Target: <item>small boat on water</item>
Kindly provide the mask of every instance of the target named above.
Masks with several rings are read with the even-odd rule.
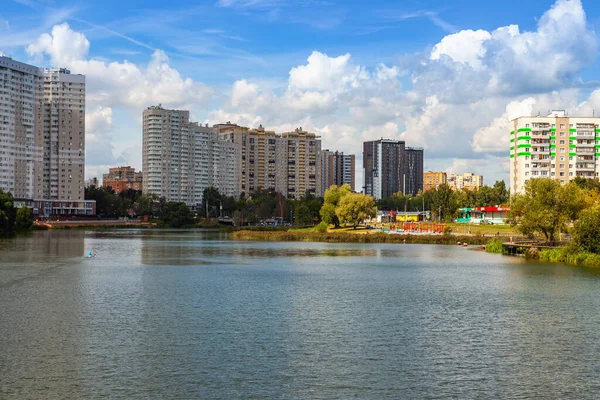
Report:
[[[96,256],[95,254],[90,251],[89,251],[87,255],[84,257],[88,258],[92,258]]]

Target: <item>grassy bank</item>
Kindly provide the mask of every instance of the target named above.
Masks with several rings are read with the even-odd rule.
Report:
[[[319,233],[321,232],[278,232],[250,231],[245,230],[233,232],[233,239],[238,240],[269,241],[295,241],[318,242],[355,243],[405,243],[428,244],[456,244],[458,241],[467,243],[471,245],[479,245],[487,243],[492,237],[476,236],[446,235],[412,235],[376,233],[359,235],[354,234],[331,232]]]
[[[501,254],[503,251],[503,245],[502,247],[503,242],[501,238],[494,238],[490,240],[486,244],[485,248],[486,252],[493,253]]]
[[[600,267],[600,255],[586,252],[573,250],[566,246],[550,249],[544,249],[535,254],[529,254],[528,256],[534,259],[538,259],[542,261],[555,262],[591,267]]]

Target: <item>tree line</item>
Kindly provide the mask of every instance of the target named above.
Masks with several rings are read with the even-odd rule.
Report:
[[[0,235],[3,235],[30,230],[33,223],[33,211],[28,207],[15,208],[13,196],[10,192],[5,192],[0,188]]]
[[[520,232],[530,237],[541,236],[550,241],[561,240],[566,233],[572,235],[571,247],[592,253],[600,254],[600,181],[577,177],[562,186],[557,180],[546,178],[532,179],[526,182],[524,193],[511,196],[511,210],[509,214],[509,221]]]

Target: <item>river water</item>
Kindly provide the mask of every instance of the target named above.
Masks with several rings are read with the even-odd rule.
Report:
[[[235,242],[223,234],[192,231],[121,230],[117,231],[59,231],[35,232],[31,236],[0,240],[0,397],[58,399],[76,398],[329,399],[495,398],[592,399],[600,396],[600,274],[594,270],[538,263],[451,246],[417,245]],[[98,254],[93,259],[83,257],[89,250]]]

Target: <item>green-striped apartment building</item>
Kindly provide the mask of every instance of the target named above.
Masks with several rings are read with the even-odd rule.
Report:
[[[519,193],[524,191],[526,181],[533,178],[553,178],[565,183],[576,177],[593,178],[598,179],[600,168],[600,118],[590,117],[569,117],[565,110],[551,111],[548,116],[520,117],[511,121],[510,144],[510,189],[512,193]]]

